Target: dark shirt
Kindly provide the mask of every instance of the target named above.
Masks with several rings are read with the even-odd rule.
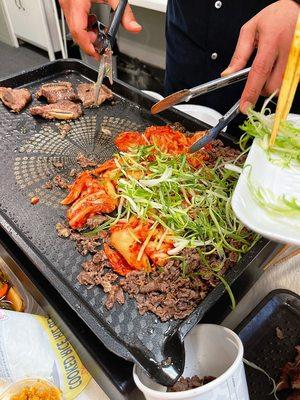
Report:
[[[262,9],[275,1],[269,0],[223,0],[219,1],[213,0],[168,0],[166,27],[167,53],[166,62],[165,93],[169,94],[182,89],[192,87],[219,77],[221,72],[228,66],[235,49],[240,29],[244,24]],[[192,100],[191,103],[204,105],[213,108],[222,113],[226,112],[239,99],[245,82],[241,82],[201,96]],[[300,113],[300,97],[295,101],[294,112]]]

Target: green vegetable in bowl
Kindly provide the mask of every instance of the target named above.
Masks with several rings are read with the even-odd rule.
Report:
[[[250,139],[256,138],[259,144],[267,153],[270,161],[284,167],[288,167],[292,165],[300,166],[300,127],[296,127],[294,123],[287,121],[281,123],[280,128],[273,146],[270,146],[269,144],[274,118],[271,114],[268,104],[272,99],[274,95],[271,95],[265,102],[260,112],[250,109],[248,113],[248,118],[240,128],[246,133],[240,138],[240,146],[244,151],[248,147]]]

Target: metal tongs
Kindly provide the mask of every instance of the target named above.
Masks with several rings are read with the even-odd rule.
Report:
[[[199,139],[194,143],[192,145],[189,149],[189,153],[193,153],[199,150],[206,145],[216,138],[221,131],[239,114],[240,102],[240,100],[234,104],[231,108],[218,122],[216,126],[209,129],[203,137]]]
[[[104,77],[108,77],[111,84],[113,83],[112,53],[112,49],[116,36],[119,26],[127,4],[129,0],[120,0],[119,4],[115,11],[112,15],[110,22],[109,27],[107,27],[99,21],[97,19],[96,15],[92,14],[88,15],[88,24],[87,31],[93,31],[97,36],[95,43],[94,41],[94,46],[96,50],[101,56],[98,73],[98,77],[95,86],[95,103],[97,103],[102,84]]]
[[[219,78],[197,86],[190,89],[184,89],[170,95],[166,97],[152,106],[151,111],[152,114],[156,114],[165,110],[175,105],[184,101],[187,102],[193,98],[201,95],[218,89],[241,81],[246,79],[249,73],[250,68],[246,68],[237,72],[224,77]]]

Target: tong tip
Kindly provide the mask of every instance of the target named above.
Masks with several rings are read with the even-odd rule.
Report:
[[[189,91],[188,89],[184,89],[170,95],[159,101],[151,107],[151,112],[152,114],[156,114],[165,110],[173,106],[186,100],[189,95]]]

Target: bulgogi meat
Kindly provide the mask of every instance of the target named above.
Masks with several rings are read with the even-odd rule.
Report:
[[[217,378],[210,376],[206,376],[203,378],[198,377],[200,376],[195,375],[195,376],[188,378],[181,377],[172,387],[168,388],[168,392],[179,392],[194,389],[203,386],[208,383],[211,382]]]
[[[125,298],[123,290],[121,286],[117,283],[118,275],[110,271],[106,272],[104,268],[108,268],[108,261],[106,256],[103,250],[98,250],[96,252],[91,260],[83,263],[83,270],[79,274],[77,278],[78,282],[91,287],[97,285],[102,286],[104,292],[108,294],[105,303],[105,305],[108,310],[112,309],[115,303],[124,304],[125,302]]]
[[[68,120],[75,119],[79,118],[82,114],[82,109],[80,105],[72,102],[68,100],[64,100],[56,103],[43,106],[39,106],[31,107],[30,110],[31,114],[35,116],[40,116],[46,119],[51,119]]]
[[[77,90],[79,99],[82,101],[84,109],[95,105],[100,106],[104,101],[113,99],[113,94],[111,90],[106,86],[103,83],[102,85],[97,102],[95,102],[95,93],[94,84],[87,83],[83,83],[78,85]]]
[[[64,163],[61,161],[53,161],[52,163],[54,167],[58,169],[62,169],[64,167]]]
[[[81,168],[94,167],[97,165],[97,162],[89,159],[83,154],[80,151],[77,155],[76,160],[78,164],[79,164]]]
[[[47,181],[47,183],[46,181],[42,187],[45,189],[52,190],[53,188],[53,183],[51,181]]]
[[[14,112],[19,112],[24,109],[25,106],[30,102],[31,98],[31,94],[29,90],[27,89],[15,89],[3,87],[0,87],[0,98],[3,103],[4,104]]]
[[[54,185],[58,187],[63,190],[67,189],[69,186],[68,182],[62,177],[60,175],[56,175],[53,179],[53,181]]]
[[[300,400],[300,345],[296,347],[297,354],[294,361],[295,362],[287,362],[281,370],[280,380],[277,386],[277,391],[288,390],[289,394],[287,400]]]
[[[58,125],[58,130],[62,138],[64,139],[71,130],[72,129],[70,125],[68,124]]]
[[[42,97],[46,98],[48,103],[53,104],[51,103],[56,103],[63,100],[67,100],[74,101],[78,100],[78,97],[74,91],[70,82],[66,82],[60,81],[62,82],[50,83],[42,85],[36,94],[36,98],[38,98]]]
[[[71,232],[70,228],[65,225],[66,224],[61,223],[57,223],[55,227],[58,235],[60,237],[66,238],[70,236]]]
[[[86,226],[92,230],[96,228],[100,225],[107,220],[107,216],[105,215],[95,215],[93,216],[88,218],[87,221]]]
[[[181,269],[179,260],[170,260],[163,269],[162,271],[157,270],[150,274],[144,271],[133,271],[126,275],[127,276],[119,281],[124,291],[128,293],[130,297],[136,300],[139,312],[142,315],[149,311],[157,315],[162,321],[166,321],[172,318],[177,319],[182,319],[189,315],[194,309],[206,296],[210,288],[217,284],[211,279],[202,279],[198,274],[201,267],[201,262],[198,253],[191,249],[186,249],[183,254],[187,260],[188,269],[184,275]],[[193,276],[195,272],[197,275]]]

